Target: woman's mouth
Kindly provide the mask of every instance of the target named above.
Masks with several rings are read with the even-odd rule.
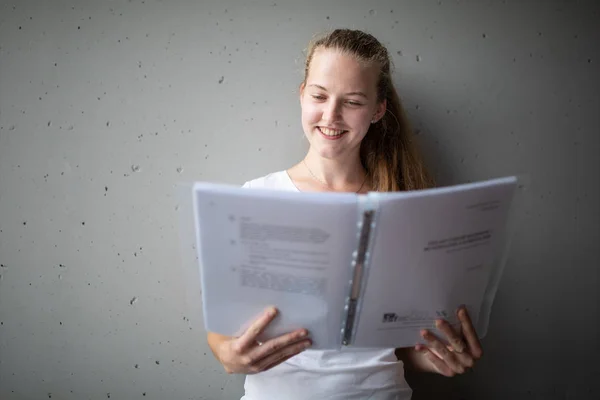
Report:
[[[337,130],[324,127],[317,127],[317,128],[322,136],[326,139],[331,140],[336,140],[341,138],[344,134],[348,132],[347,130]]]

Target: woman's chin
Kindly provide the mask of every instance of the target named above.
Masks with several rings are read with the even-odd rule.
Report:
[[[338,157],[343,153],[338,150],[340,149],[333,149],[329,146],[326,146],[311,144],[311,151],[317,155],[321,158],[328,159],[334,159]]]

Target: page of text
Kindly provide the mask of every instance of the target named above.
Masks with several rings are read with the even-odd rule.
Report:
[[[355,340],[356,346],[393,347],[413,346],[424,341],[419,334],[420,329],[427,328],[438,334],[433,322],[440,317],[454,324],[458,321],[455,312],[459,305],[465,304],[475,324],[492,269],[504,242],[507,217],[514,190],[514,180],[497,180],[496,184],[474,185],[455,191],[446,189],[424,193],[391,194],[380,196],[380,205],[372,251],[372,257],[365,289],[363,294],[358,327]]]
[[[245,189],[216,190],[211,186],[196,187],[196,207],[198,211],[198,225],[205,321],[208,330],[230,335],[240,334],[252,319],[269,305],[275,305],[281,312],[263,336],[262,340],[300,328],[308,329],[313,340],[313,348],[334,348],[339,346],[342,314],[350,276],[351,255],[355,245],[357,217],[356,196],[344,194],[314,194]]]

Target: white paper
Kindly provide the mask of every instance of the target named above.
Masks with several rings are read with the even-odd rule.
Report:
[[[256,189],[244,189],[198,182],[193,188],[199,256],[201,268],[202,292],[205,326],[208,331],[237,336],[243,332],[251,321],[270,305],[276,306],[281,313],[258,340],[263,341],[298,328],[307,328],[313,341],[313,348],[339,348],[344,302],[350,277],[351,256],[356,242],[357,208],[357,196],[352,194],[315,194]]]
[[[435,319],[443,318],[452,323],[457,323],[455,311],[459,305],[465,304],[476,326],[479,312],[490,276],[504,249],[506,222],[517,178],[505,178],[479,183],[415,192],[371,194],[379,202],[374,239],[370,249],[370,259],[360,303],[353,344],[357,347],[407,347],[424,342],[418,332],[426,327],[443,336],[434,326]]]
[[[278,307],[281,313],[259,341],[302,327],[310,331],[314,349],[339,349],[345,301],[349,293],[352,257],[357,245],[358,196],[354,194],[326,193],[300,193],[196,183],[194,187],[194,217],[201,274],[204,322],[207,330],[227,335],[239,335],[245,330],[249,322],[270,305]],[[471,184],[421,191],[386,193],[369,193],[368,198],[377,209],[366,269],[364,273],[352,341],[353,347],[404,347],[423,342],[418,332],[425,327],[438,333],[432,323],[440,317],[456,324],[455,309],[465,303],[478,332],[486,333],[489,314],[506,249],[506,227],[517,178],[512,177]]]

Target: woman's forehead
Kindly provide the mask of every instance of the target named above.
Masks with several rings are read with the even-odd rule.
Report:
[[[350,91],[363,91],[375,89],[378,75],[378,69],[376,63],[366,63],[358,61],[356,57],[334,49],[317,49],[314,53],[309,67],[307,85],[315,84],[327,88],[330,86],[341,86]]]

